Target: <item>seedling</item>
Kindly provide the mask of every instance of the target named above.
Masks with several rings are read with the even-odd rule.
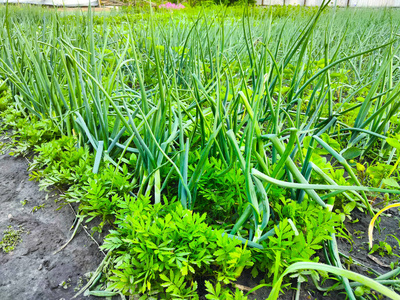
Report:
[[[25,232],[22,226],[19,226],[18,229],[14,229],[12,225],[8,226],[6,230],[3,231],[3,236],[1,240],[0,241],[0,248],[3,252],[8,253],[14,250],[18,244],[22,242],[22,234],[25,233]]]
[[[31,212],[34,213],[41,209],[45,207],[46,204],[44,202],[43,204],[36,206],[33,207]]]

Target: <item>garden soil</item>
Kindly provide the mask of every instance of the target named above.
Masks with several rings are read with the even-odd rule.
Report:
[[[21,157],[16,158],[6,154],[0,156],[0,240],[4,231],[9,225],[16,229],[20,226],[25,231],[21,235],[22,240],[12,252],[6,253],[0,250],[0,300],[51,300],[72,299],[85,273],[95,270],[104,257],[97,245],[83,230],[77,233],[74,239],[59,253],[53,254],[69,240],[73,231],[69,230],[75,219],[75,213],[68,204],[60,208],[60,204],[55,203],[57,196],[54,192],[48,196],[46,192],[40,191],[37,183],[29,180],[29,176],[27,171],[28,163],[26,159]],[[91,299],[86,297],[77,297],[77,299]]]
[[[61,252],[53,253],[59,249],[68,241],[72,234],[71,225],[74,224],[75,214],[72,206],[57,203],[57,192],[47,193],[39,190],[37,182],[29,181],[28,166],[28,160],[22,157],[15,157],[5,154],[0,156],[0,240],[4,231],[11,225],[15,229],[21,227],[24,231],[21,235],[22,240],[11,253],[5,253],[0,250],[0,300],[64,300],[71,299],[85,280],[84,274],[94,271],[105,256],[99,249],[98,244],[85,230],[79,230],[74,238]],[[351,266],[352,270],[371,276],[367,271],[367,267],[382,273],[390,271],[389,263],[398,260],[391,256],[380,257],[378,254],[368,255],[367,232],[370,217],[361,212],[355,210],[352,217],[352,222],[346,221],[347,231],[353,238],[353,245],[343,238],[338,238],[339,251],[351,256],[354,261]],[[381,231],[376,230],[374,235],[376,243],[384,240],[393,247],[395,253],[399,254],[397,241],[388,234],[393,234],[399,238],[399,211],[394,209],[389,211],[389,215],[384,216],[380,225]],[[345,299],[345,294],[335,293],[325,295],[317,290],[311,283],[302,283],[300,299]],[[252,279],[247,269],[237,282],[239,288],[244,290],[257,286],[261,278]],[[256,299],[260,300],[266,299],[270,290],[264,287],[249,296],[250,300]],[[294,299],[295,290],[289,290],[279,299],[284,300]],[[100,298],[79,296],[75,299],[102,299]],[[355,262],[362,263],[358,266]],[[294,281],[292,286],[297,286]]]

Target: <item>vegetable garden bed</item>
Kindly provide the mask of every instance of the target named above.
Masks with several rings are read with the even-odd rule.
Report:
[[[95,14],[75,14],[7,6],[0,9],[0,20],[4,25],[0,33],[0,107],[3,133],[9,138],[2,148],[29,159],[29,179],[38,181],[40,190],[49,191],[55,187],[61,191],[58,202],[76,208],[74,229],[56,255],[83,247],[77,231],[89,224],[88,233],[102,236],[99,249],[104,252],[101,262],[97,261],[96,251],[88,253],[97,266],[80,264],[83,269],[92,268],[93,274],[76,295],[141,299],[255,299],[276,299],[281,290],[286,298],[322,297],[323,292],[341,300],[344,292],[351,299],[398,298],[398,210],[396,206],[377,219],[374,246],[365,245],[370,220],[381,208],[398,201],[400,149],[399,10],[385,10],[283,7],[255,8],[227,7],[167,9],[163,7]],[[25,229],[16,227],[3,233],[2,244],[19,241]],[[65,229],[72,223],[60,218],[60,226]],[[247,296],[246,284],[255,288]],[[10,225],[3,217],[4,231]],[[26,247],[22,239],[17,251]],[[2,252],[10,252],[9,243]],[[2,254],[6,262],[9,254]]]

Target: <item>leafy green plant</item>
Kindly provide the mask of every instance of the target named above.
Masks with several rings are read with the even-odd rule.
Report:
[[[335,232],[340,223],[340,216],[334,213],[329,212],[317,206],[312,202],[304,201],[300,204],[291,201],[276,209],[281,211],[279,215],[281,221],[278,226],[274,226],[275,235],[269,237],[262,250],[254,250],[258,253],[254,257],[256,262],[253,268],[252,273],[254,277],[258,275],[259,271],[268,270],[267,277],[274,277],[274,283],[285,269],[292,264],[299,261],[319,261],[318,257],[314,257],[315,252],[322,248],[322,244],[327,241],[332,239],[331,234]]]
[[[34,159],[29,168],[32,172],[30,176],[31,180],[40,180],[40,185],[41,189],[46,189],[53,185],[60,185],[70,184],[87,181],[91,171],[90,163],[93,158],[89,153],[88,149],[84,147],[78,148],[76,138],[64,136],[63,137],[35,146],[35,152],[39,154]]]
[[[219,281],[214,287],[211,282],[207,281],[205,281],[205,283],[206,289],[208,293],[209,294],[205,295],[206,299],[213,300],[243,300],[247,299],[247,297],[243,295],[243,292],[236,288],[235,292],[233,294],[230,289],[226,288],[223,288]]]
[[[12,99],[11,91],[8,87],[5,81],[0,80],[0,112],[2,112],[8,108],[8,107],[11,103],[11,97]]]
[[[208,212],[207,215],[209,222],[231,222],[236,217],[242,213],[243,202],[246,198],[244,185],[245,179],[240,170],[233,168],[224,173],[225,170],[222,164],[222,161],[218,161],[214,158],[211,158],[211,162],[207,162],[204,166],[205,170],[197,185],[196,203],[195,208],[197,211]],[[207,207],[213,207],[213,211],[208,211]]]
[[[46,205],[46,203],[43,203],[43,204],[35,206],[32,208],[31,212],[34,213],[41,209],[43,209]]]
[[[372,250],[371,248],[370,254],[372,254],[376,252],[378,252],[380,256],[384,257],[385,255],[389,255],[389,256],[393,254],[393,250],[391,246],[385,241],[381,241],[377,244],[373,245]]]
[[[118,203],[120,209],[116,215],[118,230],[113,230],[106,238],[102,248],[114,252],[114,264],[112,272],[110,290],[120,291],[127,295],[133,295],[139,293],[151,294],[155,292],[166,299],[177,297],[184,299],[195,297],[196,283],[196,277],[207,272],[228,283],[239,276],[243,267],[250,266],[249,257],[250,251],[241,248],[239,240],[229,238],[220,230],[213,229],[204,222],[206,216],[183,209],[178,203],[150,205],[150,199],[144,198],[139,199],[128,198]]]
[[[50,140],[59,135],[58,129],[54,127],[50,120],[44,120],[40,121],[33,117],[26,117],[18,110],[12,107],[7,107],[7,109],[0,113],[0,117],[3,121],[1,126],[3,130],[13,129],[9,135],[13,142],[10,144],[13,145],[11,155],[26,155],[31,154],[31,151],[37,146]]]
[[[14,229],[13,226],[8,226],[6,230],[3,231],[3,236],[1,240],[0,241],[0,248],[3,252],[8,253],[14,250],[17,245],[22,242],[22,234],[26,232],[25,231],[21,225],[18,229]]]

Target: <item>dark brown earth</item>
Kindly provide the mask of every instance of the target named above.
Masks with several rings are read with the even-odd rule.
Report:
[[[27,171],[28,163],[25,158],[15,158],[6,154],[0,156],[0,240],[4,231],[10,224],[14,228],[23,227],[22,242],[10,253],[0,252],[0,300],[50,300],[71,299],[75,293],[74,288],[76,288],[80,279],[87,272],[94,271],[103,258],[103,254],[99,250],[97,244],[82,230],[60,253],[52,254],[58,249],[70,238],[72,231],[69,230],[75,219],[74,211],[68,204],[57,211],[60,205],[55,202],[56,195],[48,196],[46,192],[39,191],[38,183],[29,181],[29,176]],[[44,207],[32,212],[33,208],[44,204]],[[26,199],[26,205],[22,204]],[[62,286],[63,281],[67,283]]]
[[[391,270],[389,267],[390,263],[398,261],[398,257],[391,255],[379,255],[378,251],[370,255],[369,256],[368,235],[368,227],[371,220],[371,217],[356,209],[352,214],[352,218],[355,222],[354,223],[346,222],[346,227],[349,231],[353,239],[352,245],[342,239],[338,246],[340,251],[350,256],[366,266],[380,273],[385,273]],[[374,244],[379,244],[380,241],[386,241],[393,249],[393,253],[396,255],[400,255],[399,244],[393,236],[390,236],[390,234],[400,238],[399,226],[400,218],[400,214],[398,208],[392,208],[380,216],[381,222],[378,227],[373,230]],[[379,260],[379,262],[374,261],[374,258]],[[354,271],[358,271],[355,267]]]
[[[13,252],[7,253],[0,251],[0,300],[28,299],[33,300],[52,300],[71,299],[75,293],[80,281],[84,274],[95,270],[105,255],[99,250],[98,245],[85,230],[80,230],[73,240],[60,253],[52,254],[67,242],[73,232],[69,230],[76,217],[73,208],[68,205],[61,206],[56,202],[57,196],[54,192],[47,196],[47,192],[39,191],[38,183],[29,181],[29,176],[27,171],[28,161],[21,157],[16,158],[6,154],[0,156],[0,240],[4,230],[10,225],[17,229],[21,225],[25,231],[22,235],[22,241]],[[381,257],[376,253],[372,255],[379,259],[379,263],[368,257],[367,232],[370,217],[355,209],[351,217],[358,222],[346,222],[347,229],[353,240],[353,249],[346,239],[338,238],[338,247],[341,252],[352,257],[354,261],[361,263],[365,266],[351,265],[351,269],[368,276],[375,277],[367,272],[366,266],[382,274],[391,270],[386,266],[398,259],[395,255]],[[399,210],[391,209],[380,224],[381,232],[375,229],[374,236],[376,242],[386,240],[394,249],[393,253],[400,255],[398,242],[387,234],[393,234],[399,238]],[[300,299],[345,299],[345,294],[336,292],[326,295],[318,291],[311,283],[303,283],[301,287]],[[252,279],[248,270],[237,280],[240,287],[256,287],[262,278]],[[268,297],[269,289],[263,287],[249,296],[250,300],[255,299],[262,300]],[[296,290],[288,290],[279,299],[284,300],[294,299]],[[80,296],[76,299],[102,299]],[[32,212],[34,208],[44,204],[44,207]],[[63,288],[62,282],[68,283]],[[297,286],[295,281],[292,286]]]

